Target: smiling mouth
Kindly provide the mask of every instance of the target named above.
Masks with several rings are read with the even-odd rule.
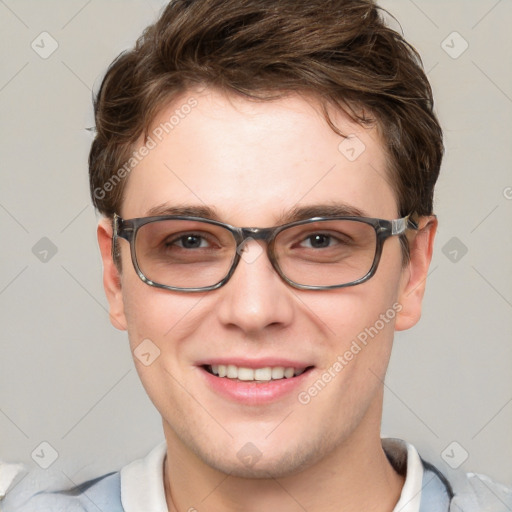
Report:
[[[270,367],[254,368],[240,367],[233,365],[222,365],[202,365],[205,370],[216,377],[245,382],[267,382],[276,380],[289,379],[299,376],[313,368],[312,366],[302,368],[286,367],[280,366]]]

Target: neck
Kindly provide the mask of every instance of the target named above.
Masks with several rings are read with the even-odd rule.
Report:
[[[358,512],[362,510],[373,512],[391,512],[399,499],[404,480],[391,466],[383,450],[379,434],[380,417],[365,419],[367,425],[360,425],[357,431],[322,460],[298,473],[284,477],[251,479],[231,476],[215,469],[205,463],[188,449],[165,423],[164,428],[167,444],[167,455],[164,467],[165,490],[169,512],[185,511],[234,512],[240,510],[255,512],[265,509],[287,512],[339,512]],[[368,436],[368,426],[377,434]]]

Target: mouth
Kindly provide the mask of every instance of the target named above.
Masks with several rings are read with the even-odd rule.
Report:
[[[264,406],[283,401],[294,401],[301,389],[306,388],[315,369],[315,365],[310,365],[305,361],[276,357],[263,357],[256,359],[250,359],[246,357],[233,356],[229,358],[220,358],[198,361],[195,367],[199,369],[199,380],[205,385],[207,393],[212,393],[223,400],[241,405],[256,406]]]
[[[213,364],[211,365],[202,365],[203,369],[213,376],[240,382],[246,382],[267,383],[271,381],[277,381],[285,379],[291,379],[299,376],[312,369],[314,366],[300,367],[268,366],[257,368],[250,368],[241,366],[237,366],[233,364]]]

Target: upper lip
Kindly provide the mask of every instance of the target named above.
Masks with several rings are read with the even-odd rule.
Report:
[[[214,358],[206,359],[197,363],[198,366],[212,365],[233,365],[238,367],[251,368],[253,369],[269,367],[283,367],[287,368],[291,367],[299,369],[306,368],[313,365],[309,362],[300,361],[274,357],[269,357],[253,359],[250,359],[238,357],[218,357]]]

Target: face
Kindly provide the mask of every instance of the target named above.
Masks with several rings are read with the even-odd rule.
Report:
[[[119,240],[123,272],[119,276],[109,254],[111,230],[106,220],[97,229],[105,267],[104,281],[114,325],[128,331],[132,352],[146,339],[159,349],[159,356],[146,366],[133,357],[145,390],[161,414],[168,443],[213,468],[239,476],[288,475],[311,466],[344,447],[379,434],[383,379],[389,358],[394,330],[411,327],[418,319],[434,229],[426,229],[411,241],[411,262],[404,267],[398,237],[386,240],[378,269],[370,280],[357,286],[325,291],[298,290],[285,283],[272,268],[263,242],[249,241],[236,271],[226,285],[214,291],[190,293],[173,292],[148,286],[135,274],[126,240]],[[397,201],[388,177],[386,155],[376,129],[361,128],[338,113],[333,118],[343,134],[355,134],[359,140],[356,159],[339,144],[344,140],[329,128],[314,101],[296,95],[271,102],[252,102],[207,89],[188,93],[161,112],[154,126],[169,120],[175,111],[193,97],[195,106],[183,116],[130,173],[120,214],[125,220],[165,212],[166,208],[208,206],[220,221],[239,227],[270,227],[280,224],[294,208],[336,205],[361,211],[366,216],[387,219],[398,218]],[[257,383],[210,374],[209,365],[231,365],[248,368],[294,368],[301,375]]]

